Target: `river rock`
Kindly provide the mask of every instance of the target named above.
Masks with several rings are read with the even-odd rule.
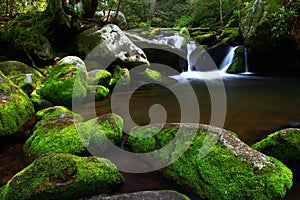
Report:
[[[37,157],[45,153],[70,153],[78,155],[85,154],[87,153],[86,147],[100,152],[104,151],[106,146],[105,139],[108,138],[112,143],[117,144],[121,142],[122,134],[123,120],[118,116],[114,114],[108,114],[88,121],[87,122],[77,123],[77,116],[75,119],[66,117],[53,117],[42,120],[37,123],[32,134],[26,142],[24,146],[24,151],[27,156]]]
[[[32,91],[42,84],[44,80],[44,76],[39,72],[33,68],[23,63],[16,61],[4,61],[6,62],[1,62],[0,65],[1,70],[3,73],[5,75],[12,81],[21,88],[29,95],[30,95]]]
[[[92,101],[99,101],[104,99],[107,98],[110,93],[110,90],[107,88],[101,85],[89,85],[88,88],[87,98],[86,100],[87,102]]]
[[[126,194],[109,196],[96,196],[91,198],[85,199],[88,200],[142,200],[168,200],[166,199],[173,200],[189,200],[190,198],[178,192],[170,190],[165,190],[161,191],[143,191]]]
[[[116,19],[114,20],[115,17],[117,13],[115,12],[117,11],[106,11],[102,10],[104,11],[99,11],[95,13],[95,17],[97,18],[98,16],[101,20],[102,21],[108,23],[106,22],[112,23],[116,25],[122,29],[126,28],[126,26],[127,24],[125,15],[120,11],[118,11],[118,14]]]
[[[0,199],[4,200],[15,199],[72,199],[99,194],[105,194],[116,190],[124,181],[124,179],[117,169],[115,165],[108,160],[103,158],[89,157],[79,157],[68,154],[45,154],[37,159],[27,167],[18,173],[4,186],[0,195]]]
[[[130,74],[128,69],[124,68],[122,68],[119,66],[115,66],[113,70],[113,76],[109,84],[110,89],[111,88],[115,86],[117,83],[120,86],[128,86],[130,84],[131,78]]]
[[[73,118],[74,114],[75,115],[76,121],[83,121],[83,117],[79,114],[73,112],[66,108],[62,106],[55,106],[47,108],[41,110],[36,113],[36,120],[38,121],[45,120],[49,118]]]
[[[292,173],[288,168],[275,158],[269,157],[251,148],[244,143],[228,131],[223,129],[208,125],[198,124],[155,124],[133,129],[130,133],[129,142],[133,151],[145,153],[154,151],[168,144],[171,151],[170,153],[163,151],[157,156],[156,160],[163,159],[167,159],[171,160],[183,151],[187,144],[187,151],[172,163],[161,171],[165,176],[194,191],[200,196],[210,199],[279,199],[284,197],[287,191],[292,185]],[[184,141],[185,138],[189,137],[196,130],[196,137],[191,141]],[[177,137],[177,131],[179,127],[183,128],[183,133]],[[153,163],[153,158],[149,158],[149,162]],[[152,135],[158,131],[158,135],[152,136]],[[177,138],[173,139],[176,135]]]
[[[111,73],[105,70],[93,70],[88,72],[88,84],[91,85],[97,85],[108,86],[112,77]]]
[[[89,67],[89,69],[106,69],[114,61],[119,63],[123,67],[132,68],[136,66],[144,64],[148,65],[149,63],[145,54],[142,49],[136,46],[122,31],[118,26],[112,24],[108,24],[102,28],[97,28],[89,29],[83,32],[77,37],[78,45],[78,49],[79,53],[85,57],[85,61]]]
[[[299,173],[300,167],[300,129],[294,128],[287,128],[268,135],[268,137],[254,144],[252,147],[257,150],[265,154],[276,158],[288,166],[294,171],[298,173]]]
[[[88,76],[85,63],[79,58],[74,56],[69,56],[62,59],[56,64],[51,73],[48,79],[45,83],[43,88],[40,91],[41,96],[46,99],[54,103],[59,105],[70,106],[72,105],[72,101],[76,104],[82,102],[86,96],[87,92],[87,78]]]
[[[27,95],[21,90],[9,79],[0,71],[0,136],[10,135],[18,131],[19,128],[29,120],[34,112],[34,107]]]
[[[147,56],[150,63],[158,63],[164,65],[168,67],[177,70],[169,73],[165,72],[165,75],[177,75],[176,71],[178,72],[187,71],[187,62],[186,58],[187,54],[186,49],[186,45],[188,42],[188,38],[179,34],[178,32],[172,31],[162,31],[159,29],[137,29],[135,30],[131,30],[125,34],[136,44],[136,45],[143,49]]]

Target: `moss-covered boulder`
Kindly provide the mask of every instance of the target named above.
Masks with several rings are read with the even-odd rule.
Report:
[[[41,96],[46,99],[50,101],[59,105],[70,106],[74,103],[80,103],[86,97],[87,91],[87,73],[85,64],[80,58],[73,56],[69,56],[60,60],[53,69],[48,79],[45,83],[43,88],[40,91]]]
[[[4,75],[6,76],[20,88],[21,88],[30,96],[31,92],[42,84],[44,80],[44,76],[38,71],[31,67],[23,63],[16,61],[6,61],[0,63],[0,68]]]
[[[129,70],[125,68],[122,68],[118,66],[115,66],[113,70],[113,76],[111,80],[110,81],[109,86],[110,88],[115,86],[118,82],[118,85],[123,86],[127,86],[129,85],[131,80]]]
[[[134,152],[151,152],[168,144],[175,149],[167,154],[161,154],[161,159],[171,159],[182,151],[182,146],[187,144],[181,140],[186,137],[190,137],[194,130],[198,130],[196,136],[185,153],[169,166],[162,170],[164,175],[182,185],[194,191],[200,196],[209,199],[280,199],[284,197],[287,191],[292,185],[292,172],[284,165],[279,161],[274,158],[265,156],[265,155],[251,148],[237,138],[228,131],[223,129],[207,125],[197,124],[158,124],[133,129],[129,138],[129,143]],[[177,133],[179,127],[185,130],[181,138],[173,139]],[[158,134],[152,136],[157,130],[161,130]],[[217,143],[208,143],[215,141]]]
[[[26,94],[21,90],[10,80],[0,71],[0,136],[4,136],[12,134],[18,131],[21,126],[29,120],[34,112],[34,108],[33,105]]]
[[[232,63],[229,67],[227,71],[229,73],[234,73],[232,74],[244,72],[246,71],[245,66],[246,66],[245,59],[245,47],[241,46],[237,48],[236,47],[234,54],[235,52],[234,58]]]
[[[108,160],[103,158],[87,157],[79,157],[67,154],[45,154],[37,159],[31,164],[13,177],[4,187],[0,195],[0,199],[5,200],[11,200],[16,199],[29,200],[40,199],[38,200],[61,199],[77,199],[81,197],[89,196],[99,194],[106,194],[116,190],[124,181],[124,179],[115,166],[115,165]]]
[[[36,125],[34,131],[26,142],[24,146],[24,151],[27,156],[33,157],[37,157],[45,153],[68,153],[80,155],[86,152],[83,142],[77,132],[76,127],[74,124],[76,122],[71,118],[63,118],[57,117],[59,118],[48,118],[44,120],[39,121]]]
[[[109,84],[112,77],[111,73],[105,70],[93,70],[88,72],[88,84],[91,85],[101,85],[107,87]]]
[[[68,109],[62,106],[54,106],[52,107],[46,108],[41,110],[36,113],[36,117],[37,121],[44,120],[50,118],[73,118],[74,115],[76,115],[75,117],[77,121],[83,121],[83,117],[80,115],[71,111]]]
[[[253,148],[265,154],[276,158],[288,166],[294,171],[299,174],[300,166],[300,129],[293,128],[289,128],[287,129],[281,130],[271,134],[266,138],[254,144],[252,147]]]
[[[107,98],[110,93],[110,90],[107,88],[101,85],[91,85],[93,86],[88,86],[88,91],[87,91],[88,93],[87,100],[95,101],[99,101],[104,99]]]
[[[90,69],[106,69],[113,61],[117,62],[123,66],[130,68],[143,64],[149,64],[146,56],[142,49],[136,46],[121,30],[117,25],[110,24],[100,28],[89,29],[81,33],[78,37],[78,50],[80,54],[87,58],[85,60]]]
[[[140,199],[147,200],[189,200],[190,198],[178,192],[170,190],[162,190],[160,191],[143,191],[126,194],[116,195],[104,197],[105,196],[97,196],[90,198],[86,199],[89,200],[142,200]]]
[[[77,123],[77,116],[75,119],[66,117],[54,117],[45,119],[38,122],[32,134],[26,142],[24,146],[24,151],[26,155],[33,157],[37,157],[45,153],[70,153],[78,155],[87,154],[87,149],[92,148],[101,151],[105,151],[105,139],[108,138],[112,143],[117,144],[121,142],[122,134],[123,120],[118,116],[114,114],[108,114],[85,122]]]

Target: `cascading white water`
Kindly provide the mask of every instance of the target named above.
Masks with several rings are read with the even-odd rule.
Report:
[[[247,49],[248,48],[244,47],[244,53],[245,67],[245,73],[249,73],[248,62],[248,56]]]
[[[171,45],[172,46],[178,49],[181,49],[184,43],[185,39],[186,38],[182,36],[178,33],[175,33],[175,34],[171,36],[167,36],[159,38],[160,39],[156,39],[153,41],[159,44]]]
[[[228,53],[227,54],[220,65],[219,69],[220,69],[221,72],[226,72],[232,63],[234,58],[236,48],[238,48],[238,46],[234,46],[236,47],[231,47],[228,49]]]
[[[191,54],[197,47],[196,43],[193,41],[189,41],[187,45],[187,58],[188,68],[188,72],[192,72],[193,70],[193,64],[191,60]]]

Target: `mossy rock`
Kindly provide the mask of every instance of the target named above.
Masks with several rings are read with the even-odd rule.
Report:
[[[123,120],[118,116],[114,114],[108,114],[85,122],[77,123],[77,117],[73,118],[61,118],[59,117],[49,118],[39,121],[36,125],[33,133],[26,142],[24,146],[24,151],[27,156],[37,157],[45,153],[70,153],[78,155],[88,154],[87,149],[94,147],[92,149],[98,148],[100,152],[105,150],[105,145],[106,139],[115,144],[119,144],[122,137]]]
[[[82,140],[86,143],[88,142],[88,146],[85,147],[89,150],[89,152],[96,156],[100,156],[109,149],[107,149],[111,143],[115,145],[119,145],[121,142],[123,135],[123,119],[119,116],[115,114],[106,114],[101,116],[94,119],[92,119],[84,123],[83,126],[77,126],[78,131],[79,129],[79,134]],[[86,134],[89,133],[88,135]]]
[[[300,167],[300,129],[293,128],[289,128],[287,129],[281,130],[271,134],[266,138],[254,144],[252,147],[253,148],[267,155],[274,157],[290,167],[291,167],[292,170],[295,170],[295,172],[299,173]]]
[[[24,146],[24,151],[27,156],[33,157],[37,157],[45,153],[69,153],[79,155],[86,153],[83,142],[77,132],[75,124],[73,119],[67,118],[48,118],[43,120],[36,124],[34,131],[26,142]]]
[[[95,70],[88,72],[88,84],[91,85],[101,85],[107,87],[109,84],[112,77],[111,73],[105,70]]]
[[[225,44],[229,44],[230,45],[235,46],[241,43],[242,39],[241,41],[241,36],[239,32],[239,28],[228,28],[224,30],[221,35],[222,39],[221,43]]]
[[[106,194],[116,190],[124,181],[124,179],[117,169],[115,165],[108,160],[103,158],[87,157],[79,157],[68,154],[45,154],[37,159],[31,164],[13,177],[4,187],[0,195],[0,199],[5,200],[12,200],[16,199],[29,200],[70,199],[77,199],[83,197],[99,194]]]
[[[33,59],[36,65],[45,65],[50,63],[53,59],[53,52],[51,44],[48,40],[43,34],[47,29],[49,21],[44,18],[43,14],[39,13],[31,14],[25,14],[19,15],[14,19],[6,23],[0,27],[0,37],[3,41],[5,49],[3,49],[4,53],[9,57],[15,59],[20,59],[22,62],[31,63]],[[15,53],[11,54],[12,50]]]
[[[192,38],[198,43],[202,45],[205,44],[205,45],[209,45],[215,42],[216,40],[216,35],[212,33],[208,33],[204,34],[198,35]]]
[[[33,105],[26,94],[21,90],[10,80],[0,71],[0,136],[5,136],[10,135],[18,131],[19,128],[29,120],[34,112],[34,109]]]
[[[86,200],[142,200],[169,200],[191,200],[188,197],[178,192],[171,190],[159,190],[157,191],[143,191],[126,194],[115,195],[111,196],[103,197],[104,196],[100,197],[94,196],[96,197],[89,198]]]
[[[118,83],[119,86],[128,86],[130,83],[130,74],[128,69],[119,67],[120,66],[115,66],[113,70],[113,76],[109,84],[109,86],[110,88],[115,86]]]
[[[265,156],[265,155],[251,148],[235,137],[228,131],[216,127],[200,124],[157,124],[133,129],[128,140],[131,147],[134,152],[152,152],[168,144],[173,151],[167,154],[161,154],[161,159],[171,159],[181,153],[185,153],[170,165],[163,169],[162,173],[167,177],[183,186],[195,191],[200,197],[204,197],[208,199],[258,199],[262,200],[273,199],[282,199],[286,193],[292,186],[292,172],[284,165],[279,161],[274,158]],[[193,130],[198,130],[192,143],[186,144],[183,139],[190,136]],[[177,133],[178,127],[183,127],[185,131],[181,138],[173,139]],[[210,145],[207,141],[214,141],[210,138],[216,138],[214,145]],[[182,152],[184,144],[189,146],[186,152]],[[161,130],[158,134],[152,136],[157,130]],[[143,136],[144,138],[138,137]]]
[[[235,56],[231,65],[230,65],[228,70],[227,71],[228,73],[232,73],[234,74],[238,73],[245,72],[245,55],[244,50],[245,50],[244,48],[246,47],[238,47],[235,51]]]
[[[36,115],[36,117],[37,121],[44,120],[50,118],[73,118],[73,115],[75,115],[76,121],[83,121],[83,117],[80,114],[74,113],[68,109],[62,106],[55,106],[47,108],[46,108],[37,112]]]
[[[85,64],[80,58],[73,56],[68,56],[59,61],[53,69],[48,79],[45,83],[43,88],[40,91],[40,95],[44,98],[54,103],[59,105],[70,106],[72,105],[72,101],[76,104],[80,104],[87,95],[87,73]]]

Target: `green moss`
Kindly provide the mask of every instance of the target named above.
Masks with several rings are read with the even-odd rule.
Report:
[[[122,138],[122,134],[123,120],[118,116],[113,114],[108,114],[85,122],[74,124],[74,120],[67,118],[48,118],[39,122],[35,127],[35,129],[33,133],[26,142],[24,146],[24,150],[25,154],[32,157],[36,157],[41,155],[45,153],[70,153],[78,155],[87,154],[86,147],[89,147],[95,149],[105,150],[105,146],[107,139],[111,142],[115,144],[119,144]]]
[[[193,38],[197,43],[202,44],[206,44],[210,42],[208,41],[215,40],[216,37],[215,34],[209,33],[205,34],[204,34],[196,36]]]
[[[180,35],[186,36],[189,40],[190,38],[190,34],[188,29],[186,28],[181,28],[180,31]]]
[[[85,152],[84,145],[80,137],[77,132],[76,127],[74,124],[73,120],[66,118],[67,119],[57,118],[49,118],[46,120],[41,121],[37,125],[33,133],[26,142],[24,146],[24,151],[27,156],[37,157],[45,153],[70,153],[78,155]]]
[[[229,73],[238,73],[245,72],[245,68],[244,47],[238,47],[235,51],[235,57],[233,61],[228,70]]]
[[[222,32],[221,37],[223,38],[221,42],[221,43],[225,44],[223,43],[229,44],[233,46],[234,46],[238,45],[241,40],[241,37],[239,32],[239,28],[228,28],[226,29]]]
[[[2,200],[23,199],[29,199],[33,200],[38,199],[76,199],[81,197],[85,197],[98,194],[105,194],[116,190],[124,180],[124,179],[115,166],[110,161],[103,158],[87,157],[78,157],[73,155],[63,154],[46,154],[33,162],[33,163],[17,174],[4,186],[4,190],[0,196]]]
[[[109,73],[109,72],[105,70],[103,70],[99,71],[101,70],[97,71],[92,77],[89,77],[88,82],[89,85],[97,85],[108,86],[112,77],[111,73]]]
[[[73,101],[75,103],[80,103],[86,97],[87,91],[86,92],[87,84],[87,74],[85,65],[83,61],[76,57],[68,56],[59,61],[53,70],[48,79],[45,83],[44,86],[41,90],[41,96],[52,102],[60,105],[71,106]]]
[[[9,135],[14,133],[25,123],[30,119],[34,111],[33,105],[25,93],[22,91],[15,85],[0,71],[0,136],[4,136]]]
[[[273,158],[269,157],[270,164],[260,170],[257,169],[250,163],[237,156],[219,140],[210,150],[208,154],[204,157],[199,156],[200,150],[203,146],[203,142],[208,132],[204,130],[198,130],[197,135],[193,142],[185,153],[174,162],[163,170],[163,174],[183,186],[195,191],[199,196],[211,199],[257,199],[261,200],[276,199],[280,199],[284,197],[287,190],[291,188],[292,184],[292,172],[284,165],[279,161]],[[169,159],[183,151],[181,146],[185,145],[180,138],[175,141],[173,139],[178,129],[175,127],[166,127],[153,137],[137,138],[138,135],[148,136],[150,134],[155,134],[156,129],[151,130],[151,125],[134,130],[135,135],[129,137],[129,141],[131,148],[134,152],[150,152],[159,149],[167,144],[172,144],[173,151],[170,154],[160,155],[162,159]],[[187,130],[182,137],[186,137],[189,133]]]
[[[162,76],[160,72],[147,68],[146,69],[145,71],[141,73],[142,76],[148,80],[146,81],[162,82]]]
[[[125,85],[129,85],[130,81],[130,75],[128,69],[124,68],[119,68],[121,67],[117,66],[114,69],[113,76],[109,84],[109,87],[114,87],[117,83],[122,86],[122,85],[124,86]],[[120,82],[120,83],[117,82],[121,81]]]
[[[47,108],[39,111],[36,113],[36,117],[37,121],[44,120],[50,118],[58,118],[56,117],[62,118],[66,117],[69,118],[73,118],[73,115],[76,115],[75,118],[78,121],[83,121],[83,117],[80,115],[76,113],[74,113],[68,109],[62,106],[55,106],[53,107]]]
[[[276,158],[286,164],[290,162],[294,162],[299,164],[300,158],[300,129],[283,129],[285,130],[278,131],[272,134],[268,135],[268,137],[254,144],[252,147],[257,150],[267,155],[269,155]]]

